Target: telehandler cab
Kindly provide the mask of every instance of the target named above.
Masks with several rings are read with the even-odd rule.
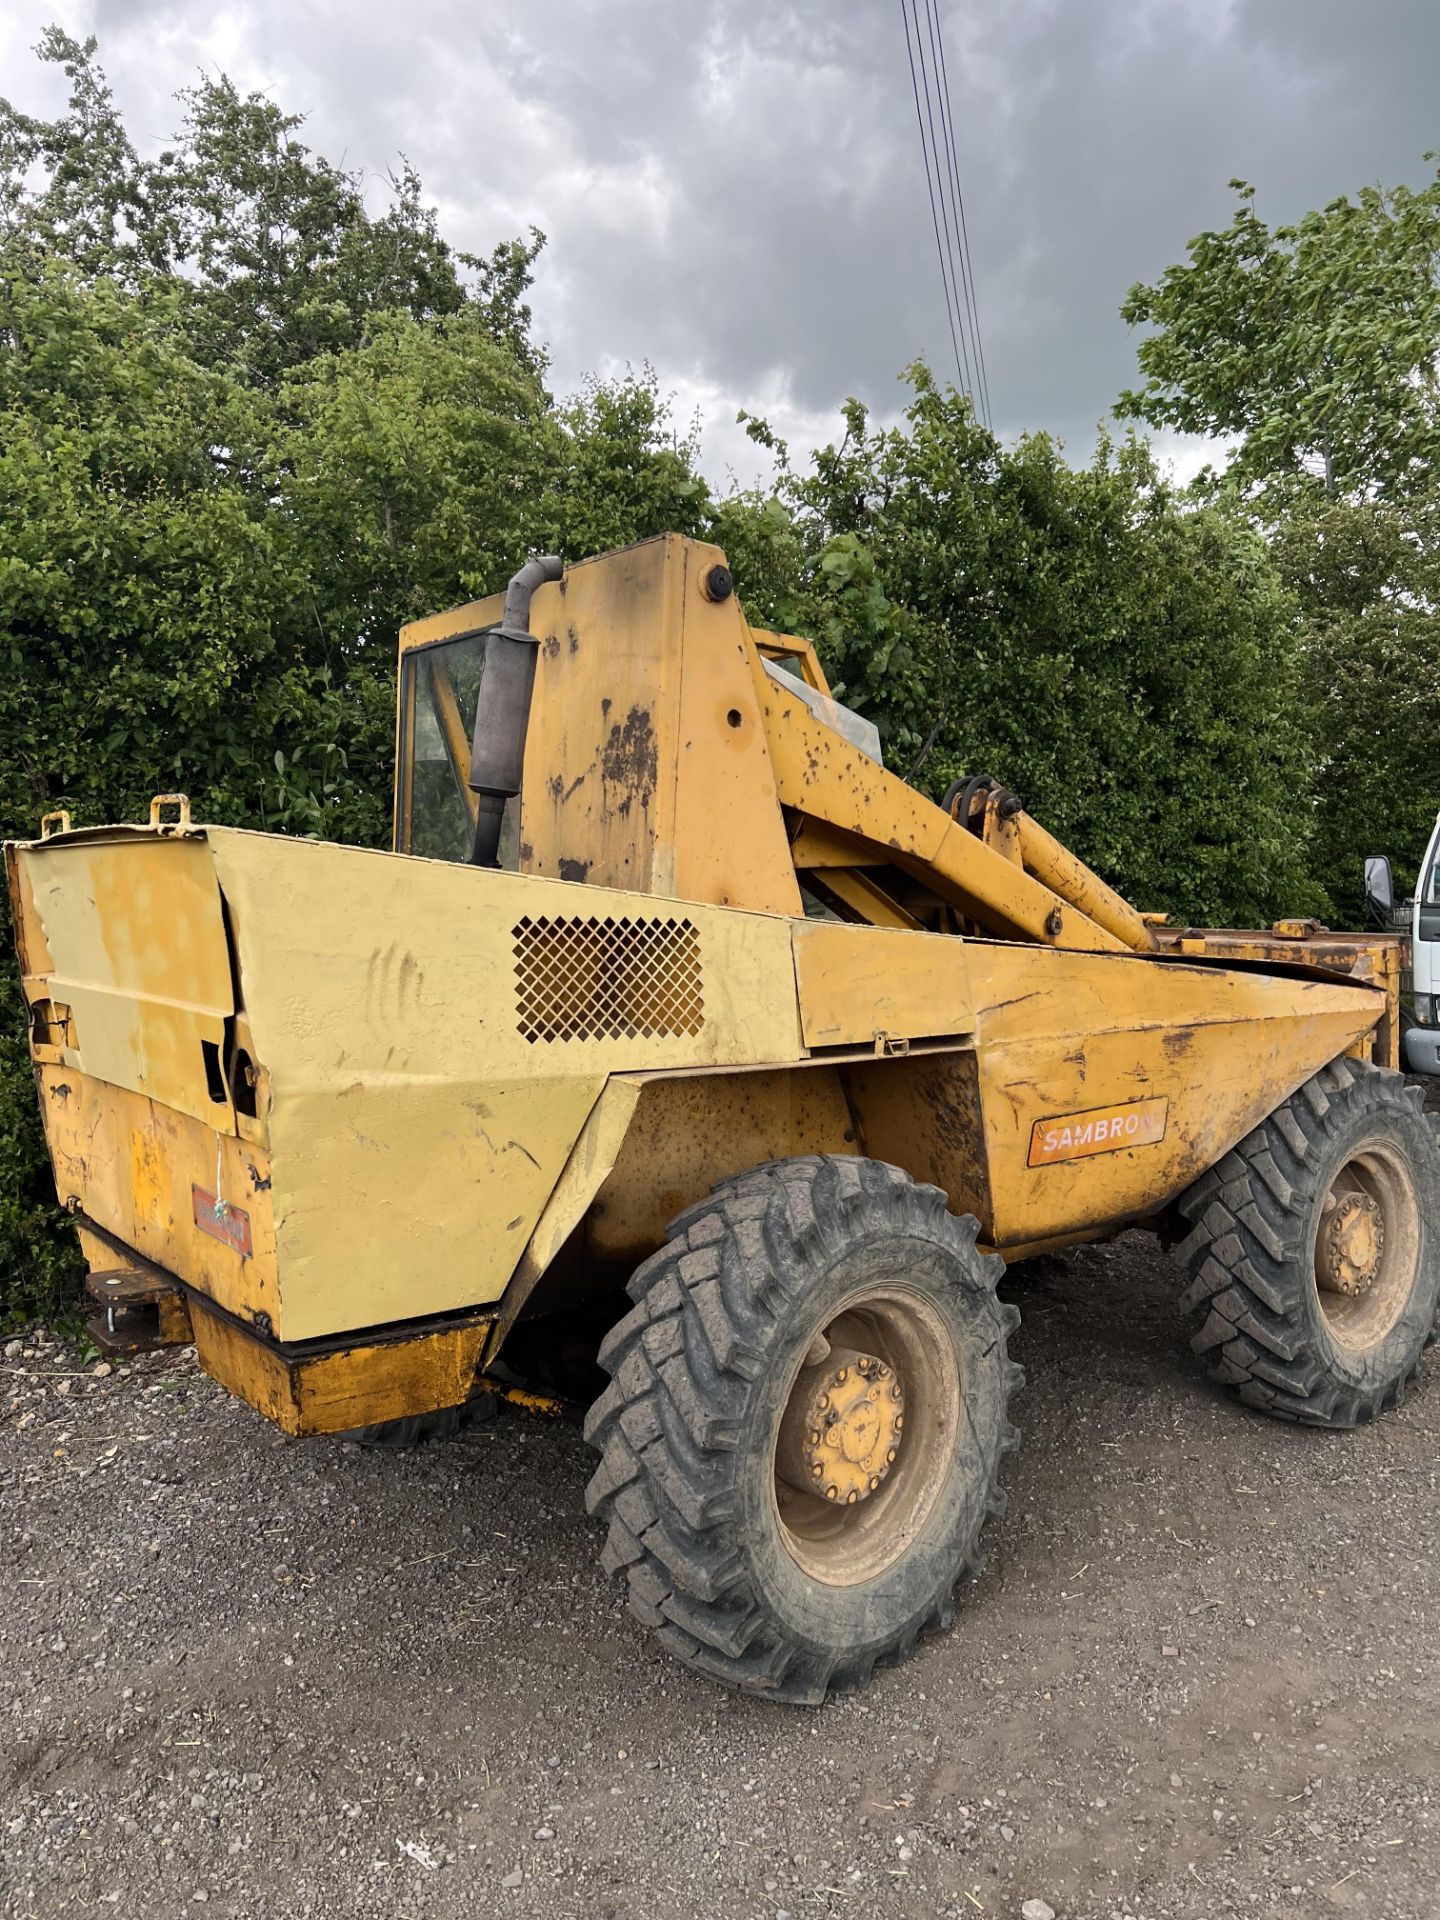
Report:
[[[37,1079],[59,1196],[74,1215],[111,1345],[190,1341],[213,1376],[293,1435],[382,1427],[407,1435],[479,1392],[553,1379],[579,1328],[605,1328],[586,1433],[601,1457],[587,1496],[634,1609],[673,1653],[705,1674],[777,1699],[816,1702],[945,1623],[999,1491],[1019,1373],[1006,1348],[1019,1314],[995,1294],[1005,1263],[1146,1223],[1177,1238],[1194,1344],[1213,1377],[1276,1417],[1344,1428],[1397,1402],[1436,1326],[1440,1153],[1395,1067],[1399,942],[1282,923],[1269,934],[1175,930],[1137,913],[992,781],[969,781],[937,805],[882,767],[872,727],[833,701],[811,645],[748,626],[717,548],[670,536],[569,567],[533,560],[500,596],[410,625],[401,638],[394,853],[193,824],[183,798],[157,799],[148,825],[75,828],[61,815],[7,855]]]

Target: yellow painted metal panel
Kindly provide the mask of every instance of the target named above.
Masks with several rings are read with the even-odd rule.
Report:
[[[861,1153],[862,1149],[838,1074],[829,1066],[814,1062],[794,1070],[636,1074],[613,1076],[591,1114],[502,1301],[486,1359],[494,1357],[531,1294],[574,1230],[584,1222],[584,1262],[604,1273],[636,1264],[662,1241],[668,1222],[685,1206],[702,1197],[717,1181],[768,1159],[809,1152]]]
[[[735,597],[713,604],[697,589],[696,580],[725,559],[718,548],[679,543],[675,563],[684,567],[685,605],[675,809],[674,890],[679,897],[796,916],[803,911],[751,667],[754,648]]]
[[[922,1052],[904,1059],[848,1063],[843,1073],[869,1152],[945,1189],[954,1210],[975,1212],[987,1240],[1008,1252],[1064,1242],[1157,1210],[1191,1183],[1303,1082],[1372,1026],[1381,997],[1368,988],[1161,964],[1138,956],[1077,954],[973,941],[965,943],[977,1012],[975,1050]],[[1035,1127],[1048,1119],[1160,1102],[1165,1104],[1164,1127],[1147,1127],[1142,1144],[1031,1165]]]
[[[641,1075],[612,1075],[591,1111],[533,1231],[502,1298],[500,1312],[492,1328],[486,1355],[487,1361],[495,1357],[529,1297],[580,1222],[611,1171],[628,1132],[644,1081]]]
[[[841,1074],[869,1156],[902,1167],[917,1180],[943,1188],[953,1212],[974,1214],[988,1235],[992,1221],[986,1131],[980,1099],[976,1053],[963,1048],[920,1051],[904,1057],[847,1061]]]
[[[970,942],[967,947],[977,1010],[978,1071],[991,1202],[987,1229],[1001,1247],[1152,1211],[1182,1190],[1313,1073],[1373,1026],[1384,997],[1366,986],[1282,978],[1124,956],[1092,956]],[[1033,1166],[1027,1165],[1035,1121],[1153,1098],[1169,1102],[1163,1138],[1115,1152]]]
[[[158,1102],[58,1064],[39,1068],[41,1104],[60,1202],[79,1208],[135,1252],[197,1287],[235,1314],[277,1316],[279,1308],[270,1162],[264,1149]],[[252,1251],[249,1258],[197,1226],[193,1197],[195,1187],[234,1203],[247,1217]]]
[[[835,1068],[815,1063],[796,1070],[645,1075],[639,1102],[610,1174],[598,1190],[599,1204],[587,1223],[587,1250],[591,1257],[633,1264],[661,1242],[668,1221],[722,1179],[770,1159],[816,1152],[855,1153],[862,1152]]]
[[[802,1030],[806,1045],[816,1048],[873,1043],[878,1033],[908,1038],[965,1035],[974,1029],[974,1014],[964,942],[952,936],[818,922],[796,922],[792,931]]]
[[[364,1070],[305,1091],[277,1091],[271,1122],[274,1173],[280,1198],[277,1238],[282,1293],[281,1334],[287,1340],[423,1316],[496,1299],[509,1278],[605,1078],[595,1073],[548,1080],[502,1081],[485,1077],[479,1066],[473,1077],[444,1081],[411,1080]]]
[[[53,972],[53,963],[33,894],[34,867],[26,857],[27,849],[11,842],[5,849],[7,875],[17,951],[22,976],[47,977]]]
[[[570,568],[560,583],[536,591],[530,619],[539,644],[521,795],[520,865],[527,873],[666,894],[673,893],[674,812],[683,595],[683,570],[669,564],[671,541],[646,542],[603,560]]]
[[[736,600],[711,603],[697,584],[705,571],[724,560],[718,549],[667,536],[567,570],[562,582],[536,592],[531,617],[539,648],[527,739],[520,831],[522,872],[770,912],[799,913],[801,906],[750,671],[751,644]]]
[[[609,1174],[628,1132],[645,1080],[641,1075],[613,1075],[590,1113],[532,1235],[514,1278],[523,1293],[545,1272]]]
[[[505,594],[499,593],[406,624],[400,631],[399,650],[402,655],[409,650],[475,631],[499,623],[503,613]]]
[[[215,874],[203,839],[136,833],[108,838],[90,837],[59,845],[29,847],[19,854],[49,959],[45,996],[66,1003],[72,1010],[75,1043],[61,1054],[68,1066],[206,1121],[229,1118],[229,1103],[211,1099],[202,1044],[223,1047],[225,1018],[234,1010],[229,965]]]
[[[243,996],[259,1059],[269,1072],[282,1337],[290,1340],[493,1301],[503,1291],[609,1072],[799,1059],[802,1055],[787,921],[493,871],[212,828],[211,848],[235,924]],[[689,927],[702,1013],[686,998],[683,1020],[647,1031],[607,1030],[616,952],[654,956],[636,928]],[[522,1030],[517,931],[528,924],[556,969],[542,986],[565,1037],[527,1039]]]
[[[463,1404],[470,1393],[488,1326],[486,1321],[426,1332],[405,1340],[361,1344],[332,1352],[298,1355],[283,1353],[196,1302],[192,1324],[199,1363],[225,1387],[294,1436],[328,1434]]]
[[[1400,1067],[1401,985],[1408,954],[1408,939],[1394,934],[1332,932],[1311,922],[1281,922],[1271,931],[1195,929],[1160,927],[1156,936],[1161,953],[1212,957],[1225,962],[1250,960],[1270,967],[1290,969],[1296,965],[1329,970],[1375,986],[1386,994],[1386,1011],[1372,1035],[1362,1038],[1353,1049],[1358,1056],[1394,1070]]]

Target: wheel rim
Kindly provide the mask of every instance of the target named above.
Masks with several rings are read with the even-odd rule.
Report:
[[[919,1535],[954,1464],[961,1409],[961,1382],[951,1332],[927,1297],[901,1285],[880,1285],[857,1291],[815,1329],[790,1378],[772,1453],[772,1502],[780,1536],[790,1556],[811,1577],[832,1586],[858,1586],[895,1563]]]
[[[1421,1251],[1419,1211],[1408,1162],[1390,1143],[1374,1139],[1358,1146],[1333,1179],[1323,1201],[1313,1249],[1313,1269],[1320,1310],[1332,1337],[1351,1350],[1371,1349],[1390,1331],[1402,1315],[1413,1290]]]

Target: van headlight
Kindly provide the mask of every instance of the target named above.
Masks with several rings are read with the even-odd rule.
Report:
[[[1417,993],[1414,997],[1415,1016],[1418,1023],[1426,1027],[1432,1027],[1437,1024],[1436,1009],[1437,996],[1429,993]]]

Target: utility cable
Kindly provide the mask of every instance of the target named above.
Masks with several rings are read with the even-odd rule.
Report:
[[[935,201],[935,187],[920,100],[920,90],[916,75],[914,52],[911,44],[910,15],[907,0],[901,0],[913,94],[921,140],[936,249],[941,271],[947,318],[955,358],[957,378],[965,385],[956,325],[955,304],[950,282],[946,256],[940,237],[940,223]],[[918,16],[915,37],[919,41]]]
[[[912,0],[930,133],[931,150],[934,157],[951,284],[956,294],[955,309],[965,370],[965,389],[974,409],[978,412],[972,353],[965,329],[970,307],[969,291],[964,282],[959,246],[959,225],[953,202],[954,161],[948,129],[945,122],[936,40],[936,23],[932,0],[925,0],[926,26],[929,42],[929,64],[927,68],[918,15],[918,0]],[[940,135],[937,140],[933,107],[939,107]],[[932,107],[929,82],[934,81],[935,103]]]
[[[951,287],[954,293],[954,312],[959,334],[960,355],[964,365],[963,388],[974,403],[974,382],[964,327],[964,297],[957,265],[958,231],[952,233],[953,222],[946,193],[946,171],[941,159],[940,144],[936,134],[934,103],[931,97],[931,82],[933,76],[935,96],[939,96],[939,77],[935,62],[932,20],[930,16],[930,0],[925,0],[931,43],[930,63],[927,67],[918,14],[918,0],[911,0],[920,65],[921,86],[924,93],[931,155],[934,161],[937,192]]]
[[[968,297],[967,304],[973,337],[974,357],[977,368],[986,425],[993,429],[993,416],[988,385],[988,372],[985,364],[964,205],[959,183],[952,101],[943,38],[943,24],[936,4],[936,33],[939,52],[942,105],[942,117],[947,123],[947,142],[952,172],[952,186],[962,240],[961,257]]]

